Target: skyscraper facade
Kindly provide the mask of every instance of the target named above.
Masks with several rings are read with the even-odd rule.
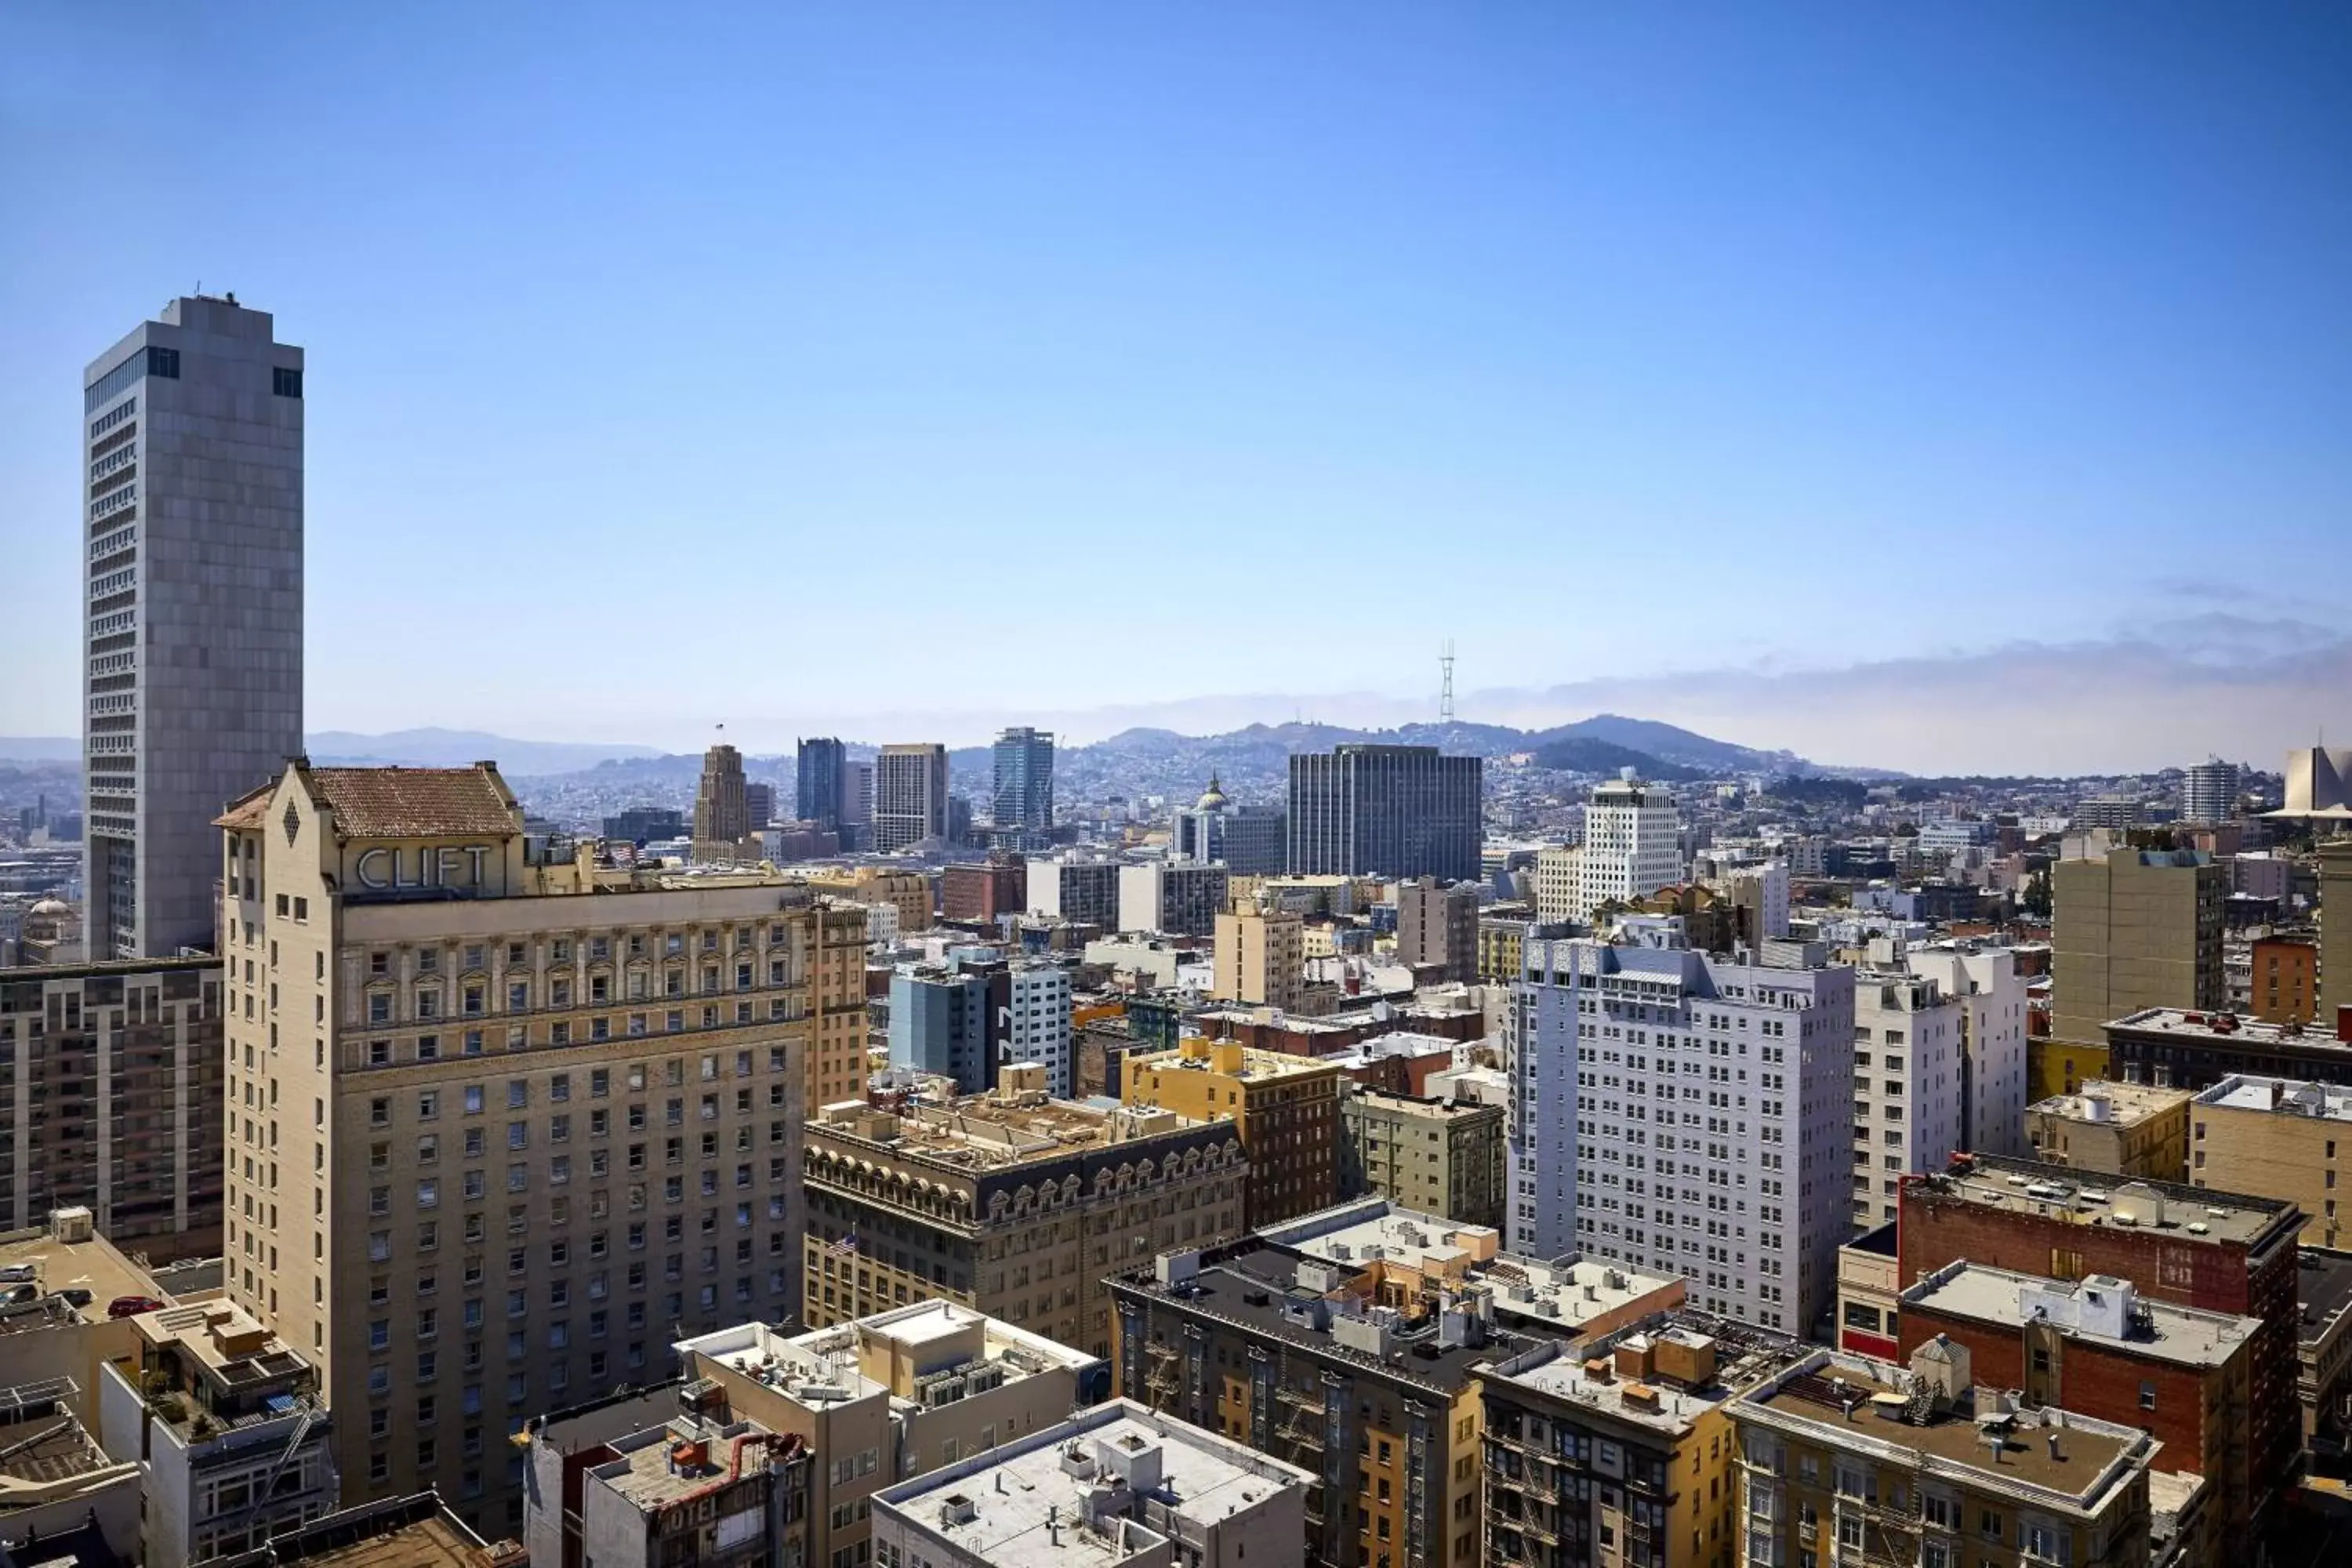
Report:
[[[707,750],[696,803],[693,837],[699,857],[703,846],[740,847],[751,829],[746,795],[747,786],[740,753],[734,746],[719,742]]]
[[[1042,845],[1052,826],[1055,740],[1053,734],[1024,726],[1004,729],[994,744],[992,818],[1001,841],[1006,830],[1019,830],[1022,848]]]
[[[836,829],[844,818],[843,783],[847,765],[846,748],[837,737],[803,738],[797,745],[796,817],[814,824],[820,829]]]
[[[2228,822],[2235,816],[2240,775],[2235,764],[2215,759],[2189,768],[2184,780],[2181,817],[2185,822],[2205,824]]]
[[[222,298],[182,297],[91,362],[85,373],[85,584],[88,942],[93,959],[162,956],[214,945],[218,842],[210,824],[226,804],[265,782],[303,746],[303,350],[275,341],[272,317]]]
[[[2053,869],[2053,1019],[2049,1038],[2030,1042],[2030,1103],[2075,1090],[2084,1078],[2107,1075],[2105,1024],[2152,1006],[2220,1010],[2227,1000],[2222,949],[2227,870],[2203,851],[2094,847],[2057,861]]]
[[[1435,746],[1345,744],[1328,754],[1296,754],[1290,759],[1288,869],[1295,874],[1412,878],[1430,875],[1449,881],[1479,879],[1482,829],[1481,759],[1442,755]]]
[[[1584,842],[1577,860],[1577,905],[1570,918],[1589,919],[1596,909],[1608,902],[1631,903],[1683,879],[1678,813],[1670,790],[1627,776],[1596,788],[1584,813]]]
[[[875,764],[872,816],[875,850],[887,854],[948,837],[949,761],[946,746],[935,742],[883,746]]]

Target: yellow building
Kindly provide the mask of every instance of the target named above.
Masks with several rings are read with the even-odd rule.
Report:
[[[1296,1006],[1304,974],[1305,955],[1304,923],[1298,915],[1252,912],[1220,913],[1215,921],[1213,995],[1213,999],[1289,1009]]]
[[[2307,1215],[2300,1238],[2305,1247],[2338,1247],[2344,1238],[2347,1215],[2337,1205],[2352,1200],[2352,1182],[2339,1186],[2340,1175],[2352,1170],[2352,1090],[2326,1084],[2252,1075],[2231,1075],[2197,1095],[2189,1108],[2189,1182],[2197,1186],[2292,1201]]]
[[[2082,1083],[2078,1093],[2053,1097],[2028,1107],[2024,1125],[2036,1159],[2086,1173],[2179,1183],[2189,1162],[2189,1090],[2093,1079]]]
[[[2029,1042],[2029,1095],[2032,1101],[2074,1092],[2085,1079],[2109,1076],[2104,1024],[2146,1008],[2160,1006],[2219,1010],[2227,992],[2221,942],[2226,880],[2223,868],[2204,852],[2094,847],[2058,860],[2053,867],[2053,1020],[2049,1039]]]
[[[226,1292],[315,1363],[335,1418],[333,1446],[347,1503],[439,1489],[491,1534],[512,1533],[522,1516],[500,1447],[511,1421],[625,1383],[659,1381],[678,1331],[799,1310],[800,1136],[808,1100],[864,1084],[863,911],[833,906],[772,870],[618,869],[522,829],[522,810],[491,763],[455,769],[324,768],[299,762],[223,816],[222,950],[228,1054]]]
[[[936,923],[934,891],[930,877],[921,872],[869,866],[808,868],[796,872],[812,889],[862,904],[889,904],[896,910],[900,934],[906,935],[930,929]]]
[[[1250,1163],[1243,1223],[1252,1229],[1328,1206],[1338,1201],[1340,1163],[1339,1069],[1334,1063],[1191,1037],[1176,1051],[1129,1057],[1123,1075],[1123,1098],[1129,1106],[1153,1106],[1198,1120],[1231,1120]]]

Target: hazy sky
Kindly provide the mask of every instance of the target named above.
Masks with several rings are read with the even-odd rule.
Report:
[[[1738,733],[1847,760],[1927,765],[1922,713],[1844,700],[1824,670],[1925,668],[2033,642],[2130,660],[2128,631],[2219,611],[2340,646],[2352,488],[2352,9],[2342,5],[1392,6],[258,7],[23,3],[0,15],[0,557],[7,563],[0,734],[77,731],[78,382],[84,363],[175,291],[234,289],[308,351],[309,710],[312,728],[478,727],[538,738],[697,744],[715,719],[756,741],[921,715],[964,740],[1033,713],[1120,720],[1202,696],[1270,720],[1341,691],[1425,711],[1441,638],[1458,643],[1463,691],[1629,691],[1673,719],[1679,691],[1763,678],[1832,742]],[[2151,712],[2044,672],[2036,685],[1975,698],[2086,752],[2207,750],[2198,724],[2150,742]]]

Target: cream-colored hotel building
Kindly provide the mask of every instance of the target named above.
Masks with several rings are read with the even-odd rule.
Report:
[[[520,1533],[520,1450],[507,1440],[526,1417],[669,1376],[673,1341],[800,1311],[802,1123],[815,1107],[865,1092],[864,916],[764,868],[703,873],[614,868],[524,831],[522,810],[491,763],[459,769],[327,768],[299,763],[220,818],[228,1118],[226,1245],[229,1295],[316,1363],[331,1405],[346,1503],[433,1488],[488,1536]]]

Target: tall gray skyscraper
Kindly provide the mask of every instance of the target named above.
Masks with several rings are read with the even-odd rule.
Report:
[[[1002,731],[993,748],[992,820],[1001,837],[1016,830],[1022,837],[1021,848],[1043,846],[1052,826],[1055,740],[1052,733],[1024,727],[1009,727]]]
[[[949,759],[946,746],[934,743],[884,745],[875,763],[872,815],[874,848],[887,854],[931,840],[946,841],[949,837]]]
[[[272,317],[222,298],[179,297],[95,360],[85,370],[87,889],[89,945],[92,957],[163,956],[215,944],[221,839],[212,822],[230,802],[268,781],[303,745],[303,350],[275,342]]]
[[[1442,755],[1435,747],[1345,743],[1328,754],[1296,754],[1289,760],[1289,870],[1295,874],[1362,876],[1409,879],[1430,875],[1449,882],[1479,879],[1482,834],[1482,760]]]

